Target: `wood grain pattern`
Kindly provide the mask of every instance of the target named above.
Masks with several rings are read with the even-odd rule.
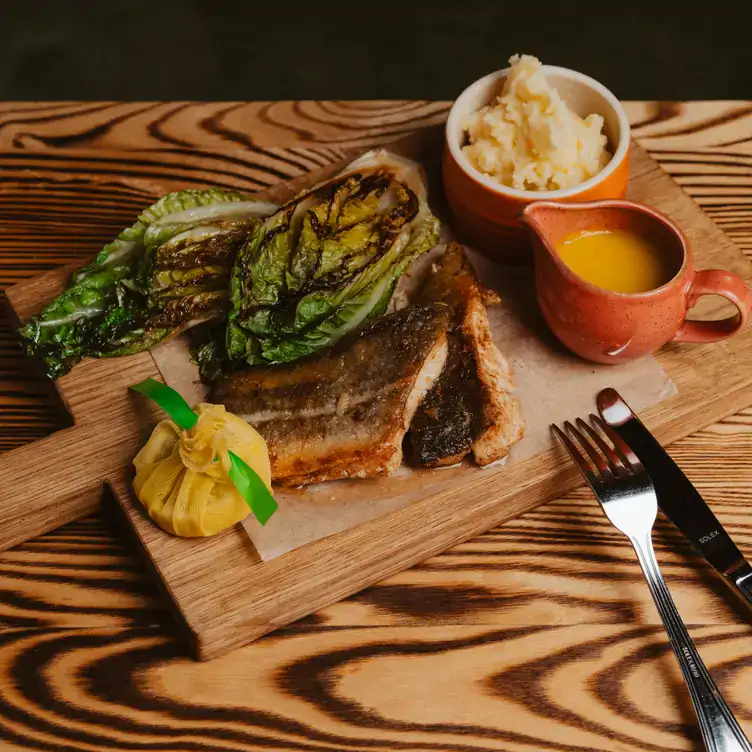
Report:
[[[543,507],[316,614],[291,628],[208,664],[187,661],[166,620],[163,601],[115,532],[99,517],[77,522],[0,555],[0,629],[5,629],[1,655],[0,750],[199,749],[505,749],[701,749],[699,740],[686,737],[692,717],[633,556],[582,491]],[[684,186],[749,255],[752,250],[752,229],[747,202],[724,198],[750,193],[752,174],[745,169],[752,129],[749,103],[631,103],[628,107],[637,135],[681,183],[683,170],[704,174],[702,190]],[[135,210],[117,204],[119,178],[102,176],[96,190],[116,198],[101,209],[77,194],[76,172],[54,175],[45,185],[69,190],[58,199],[81,220],[69,228],[64,210],[41,214],[23,195],[49,176],[37,166],[23,183],[0,184],[0,271],[3,285],[69,260],[81,260],[95,251]],[[665,521],[656,533],[656,546],[677,602],[721,686],[730,697],[748,734],[752,733],[750,634],[741,611]],[[748,556],[752,551],[749,497],[752,486],[752,410],[745,410],[672,446],[672,451]],[[0,448],[16,447],[61,425],[54,403],[19,358],[7,328],[0,330]],[[30,138],[17,147],[7,140],[9,128],[32,134],[42,127],[62,140],[78,131],[61,120],[57,132],[43,105],[3,105],[2,148],[28,152],[61,149]],[[490,691],[486,678],[518,649],[512,629],[538,629],[534,653],[513,685]],[[642,652],[633,647],[616,664],[600,654],[632,628],[645,627]],[[493,633],[481,665],[457,640]],[[136,143],[150,123],[145,119],[120,132],[122,141]],[[586,685],[587,696],[572,691],[574,709],[567,705],[570,688],[597,674],[605,677]],[[319,124],[301,118],[298,128],[314,145]],[[83,116],[86,105],[52,104],[48,110]],[[541,675],[552,702],[541,703],[542,693],[525,688]],[[702,152],[699,160],[681,132],[693,129]],[[277,144],[292,148],[300,142],[279,128]],[[553,640],[562,630],[569,632],[570,653]],[[441,717],[437,723],[425,715],[433,706]],[[93,137],[81,149],[100,149]],[[522,726],[527,739],[508,735]],[[330,133],[326,148],[341,148]],[[249,120],[248,129],[254,133],[263,127]],[[19,176],[24,173],[21,155],[16,158]],[[128,147],[110,140],[112,151]],[[445,644],[430,658],[430,646]],[[352,673],[357,684],[341,684]],[[348,137],[359,137],[356,123]]]
[[[153,420],[157,413],[146,406],[135,405],[126,387],[150,376],[159,376],[149,352],[126,358],[82,363],[77,375],[70,373],[56,382],[55,389],[73,425],[37,441],[16,448],[0,456],[0,494],[4,523],[0,531],[0,551],[98,509],[104,483],[117,478],[121,469],[128,464],[142,443],[144,420]],[[64,288],[71,268],[65,267],[34,278],[23,286],[16,285],[6,293],[15,321],[23,321]]]
[[[209,682],[201,665],[183,661],[168,638],[145,629],[11,630],[0,635],[0,671],[8,689],[0,703],[5,719],[6,749],[101,750],[105,749],[236,750],[442,750],[484,752],[492,750],[698,750],[689,699],[681,692],[681,679],[660,627],[622,624],[508,628],[438,625],[424,627],[417,643],[415,627],[291,630],[212,663]],[[744,703],[749,634],[739,626],[697,628],[695,636],[712,672],[723,677],[727,697],[737,707]],[[21,690],[17,678],[33,674],[38,678]]]
[[[356,528],[302,547],[266,563],[259,561],[243,529],[237,527],[209,540],[176,539],[160,530],[148,518],[130,490],[130,461],[150,424],[138,421],[124,386],[157,373],[148,353],[126,360],[88,362],[57,382],[58,390],[74,416],[74,427],[0,458],[0,499],[13,524],[0,539],[0,546],[14,545],[24,533],[38,534],[91,510],[102,476],[112,485],[129,524],[172,604],[180,632],[185,635],[194,654],[203,659],[214,658],[334,602],[499,523],[507,521],[566,491],[581,480],[557,450],[513,465],[500,472],[478,472],[446,481],[413,497],[410,504]],[[752,387],[752,372],[735,366],[752,357],[752,329],[729,341],[715,346],[666,348],[658,358],[678,389],[680,396],[648,410],[643,416],[658,438],[668,443],[745,405]],[[701,265],[728,268],[752,280],[750,264],[639,146],[634,146],[631,159],[629,196],[666,212],[684,228]],[[45,303],[68,275],[64,269],[9,289],[9,302],[21,320]],[[400,151],[435,161],[440,153],[441,127],[424,129]],[[338,163],[286,184],[275,186],[260,196],[283,202],[304,186],[317,183],[340,167]],[[50,461],[50,473],[32,473],[45,455]],[[81,447],[90,448],[91,458],[81,456]],[[28,496],[41,500],[29,509]]]

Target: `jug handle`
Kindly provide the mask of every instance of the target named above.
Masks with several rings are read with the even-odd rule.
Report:
[[[739,332],[746,324],[752,312],[752,294],[742,278],[728,271],[715,269],[716,270],[703,270],[696,272],[688,294],[688,307],[693,306],[701,295],[712,294],[719,295],[730,301],[737,308],[738,314],[714,321],[704,321],[686,320],[672,341],[688,343],[709,343],[729,338]]]

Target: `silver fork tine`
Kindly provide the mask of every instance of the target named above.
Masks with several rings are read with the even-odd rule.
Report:
[[[587,453],[595,465],[600,474],[602,482],[609,482],[614,480],[614,475],[608,463],[592,444],[567,420],[564,424],[565,429],[574,437]]]
[[[617,452],[604,441],[602,437],[581,418],[577,418],[576,423],[580,430],[585,432],[599,448],[605,457],[612,472],[616,475],[622,477],[630,473],[627,466],[623,463]]]
[[[642,471],[644,469],[640,460],[626,442],[608,424],[595,414],[591,414],[590,419],[612,442],[615,450],[619,455],[624,463],[636,470]]]
[[[587,462],[571,440],[555,424],[551,424],[551,428],[563,445],[578,468],[593,489],[601,483],[592,472]]]

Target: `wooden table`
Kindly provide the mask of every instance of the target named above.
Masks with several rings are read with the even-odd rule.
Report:
[[[550,504],[239,651],[203,665],[189,660],[175,638],[161,599],[118,531],[103,516],[82,520],[0,555],[0,750],[309,750],[313,751],[396,750],[701,750],[688,696],[630,546],[605,520],[592,498],[584,490]],[[264,104],[108,103],[0,104],[0,287],[65,262],[88,257],[134,217],[155,191],[217,183],[252,191],[340,156],[342,147],[385,141],[446,117],[446,102],[301,102]],[[627,105],[636,136],[739,245],[752,256],[752,102],[678,103],[632,102]],[[752,621],[671,526],[661,519],[655,535],[656,547],[674,597],[714,676],[752,737]],[[752,557],[752,407],[675,445],[672,451],[748,557]],[[34,379],[5,322],[0,329],[0,449],[6,450],[62,427],[45,384]]]

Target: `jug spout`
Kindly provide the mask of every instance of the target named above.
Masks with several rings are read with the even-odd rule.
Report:
[[[530,231],[550,253],[554,253],[554,248],[561,239],[572,231],[573,227],[583,221],[583,214],[591,208],[588,204],[568,204],[551,201],[536,201],[526,206],[520,216],[521,221],[527,225]]]
[[[535,258],[543,251],[551,255],[556,255],[555,247],[560,240],[571,232],[573,226],[581,215],[582,209],[578,209],[574,206],[552,201],[538,201],[528,204],[521,213],[520,219],[528,228],[531,234],[532,245]],[[579,203],[578,207],[584,206]]]
[[[543,201],[536,201],[529,204],[523,209],[520,219],[527,225],[536,230],[541,223],[545,226],[546,222],[552,218],[558,210],[567,206],[559,202]]]

